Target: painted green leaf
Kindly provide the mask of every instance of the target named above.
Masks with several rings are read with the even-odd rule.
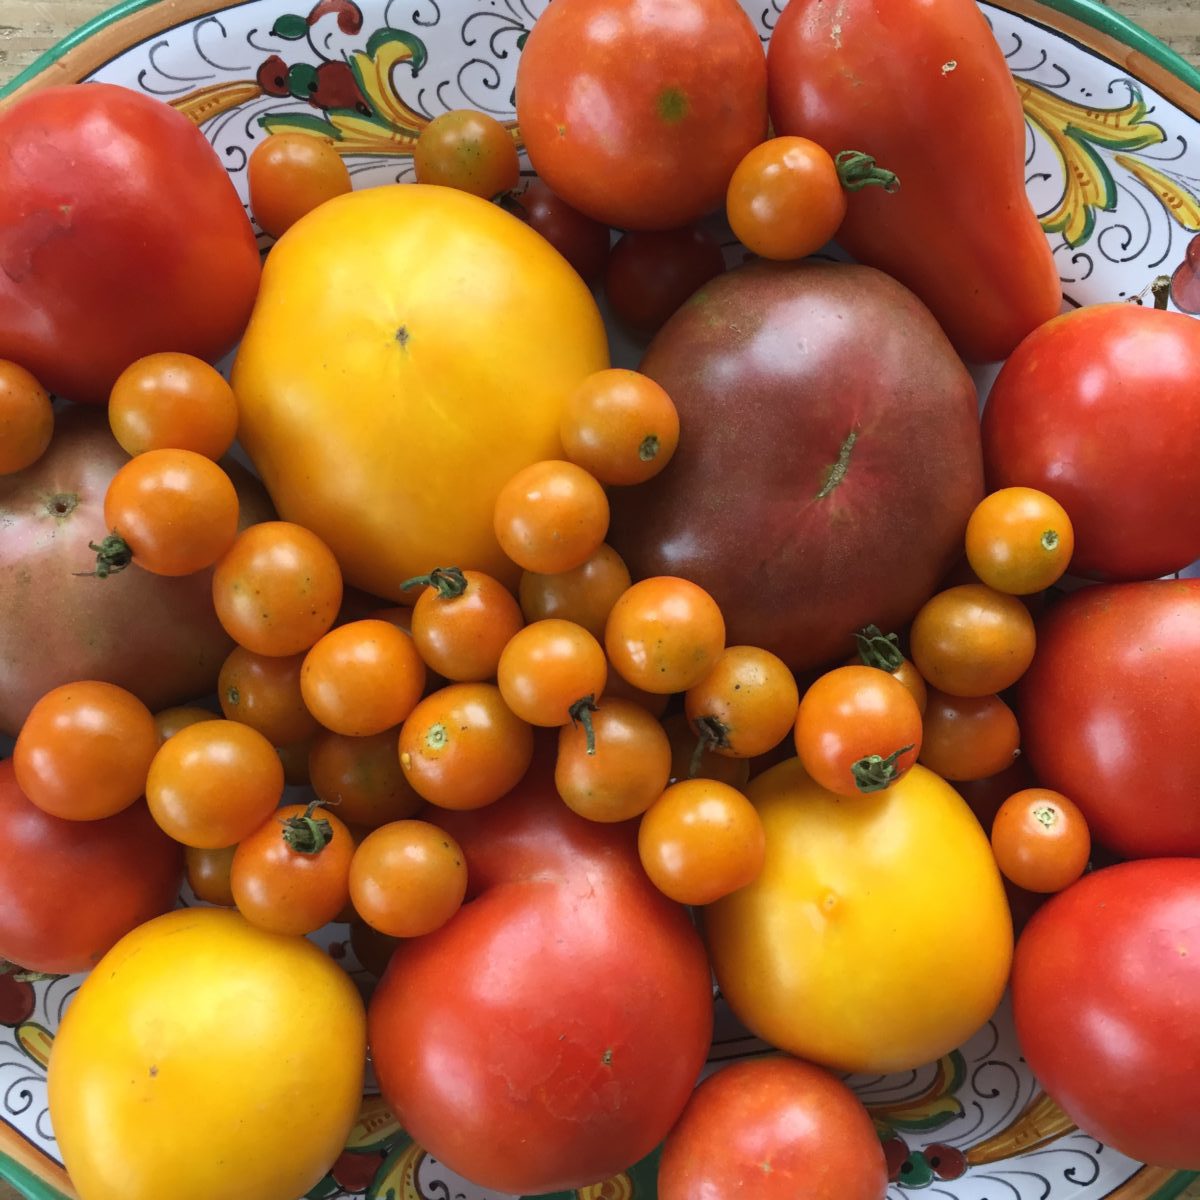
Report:
[[[283,14],[275,22],[271,30],[272,35],[287,40],[293,41],[305,38],[307,34],[308,26],[304,17],[296,14]]]
[[[342,135],[339,130],[326,120],[310,114],[296,113],[278,113],[265,115],[259,118],[259,125],[269,133],[293,131],[306,132],[336,140],[342,140]]]
[[[410,65],[415,76],[426,63],[428,56],[427,48],[421,39],[410,33],[388,27],[384,27],[375,31],[367,41],[366,50],[368,57],[375,58],[382,47],[390,43],[395,43],[405,46],[411,53]]]

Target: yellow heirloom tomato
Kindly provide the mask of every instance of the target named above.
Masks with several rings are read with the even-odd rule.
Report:
[[[493,531],[492,513],[499,489],[519,470],[537,461],[561,458],[560,419],[567,398],[584,378],[609,364],[603,323],[589,289],[546,240],[495,205],[456,189],[408,184],[368,189],[331,200],[301,220],[282,237],[268,256],[257,304],[235,363],[233,385],[239,401],[239,435],[283,518],[309,527],[333,549],[349,582],[376,595],[402,599],[401,582],[452,562],[482,570],[515,588],[520,571],[503,556]]]
[[[310,941],[256,930],[234,911],[196,907],[174,911],[140,926],[112,947],[90,975],[66,1013],[53,1044],[49,1067],[49,1112],[67,1169],[81,1200],[294,1200],[318,1182],[341,1152],[360,1106],[365,1058],[365,1017],[361,998],[348,976]]]
[[[851,799],[821,789],[793,758],[757,777],[746,791],[762,818],[767,842],[765,865],[757,881],[704,909],[704,926],[718,983],[735,1014],[756,1034],[784,1051],[845,1071],[889,1073],[931,1062],[967,1040],[993,1013],[1006,986],[1012,958],[1013,931],[1004,889],[986,836],[965,802],[939,777],[919,764],[886,790]]]

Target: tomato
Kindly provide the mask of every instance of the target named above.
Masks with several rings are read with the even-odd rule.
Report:
[[[702,1082],[664,1145],[657,1178],[658,1200],[705,1200],[742,1195],[764,1200],[883,1200],[888,1188],[888,1171],[882,1146],[871,1117],[857,1097],[844,1083],[819,1067],[778,1055],[730,1064]]]
[[[558,432],[564,398],[582,378],[609,365],[606,332],[590,290],[545,240],[497,206],[453,189],[409,184],[366,189],[325,205],[271,250],[259,298],[231,376],[240,405],[239,437],[283,516],[312,530],[335,551],[348,582],[374,595],[399,601],[403,582],[447,562],[487,572],[514,589],[520,573],[501,551],[491,525],[496,496],[512,475],[529,464],[561,455]]]
[[[417,705],[401,729],[398,747],[400,764],[411,787],[428,802],[447,809],[471,809],[490,804],[518,784],[528,768],[533,755],[533,734],[530,726],[513,714],[504,701],[498,686],[486,683],[454,684],[429,695]]]
[[[1069,566],[1074,548],[1074,534],[1070,519],[1060,504],[1046,493],[1024,487],[1010,487],[991,493],[980,503],[972,514],[966,530],[966,555],[971,568],[982,582],[998,591],[1019,595],[1031,595],[1055,584]]]
[[[992,845],[999,867],[1006,878],[1025,890],[1040,893],[1059,892],[1079,879],[1087,866],[1091,849],[1090,836],[1085,818],[1074,803],[1062,794],[1048,789],[1034,788],[1012,794],[998,810],[991,832]]]
[[[414,815],[424,803],[406,779],[398,757],[398,730],[388,730],[369,737],[350,737],[326,731],[315,737],[308,752],[308,762],[311,785],[318,796],[346,822],[360,827],[373,828]]]
[[[718,983],[733,1012],[751,1031],[781,1050],[845,1071],[888,1073],[926,1064],[962,1044],[990,1018],[1006,986],[1012,951],[1012,926],[1001,880],[986,836],[967,806],[948,784],[918,765],[888,789],[846,802],[809,779],[798,760],[789,760],[751,781],[748,792],[766,831],[766,861],[758,880],[705,910],[704,929]]]
[[[387,824],[371,832],[356,850],[350,868],[350,894],[356,911],[363,921],[378,932],[394,938],[424,936],[443,926],[461,907],[467,888],[467,866],[461,849],[450,835],[426,821],[404,820]]]
[[[36,462],[45,452],[50,443],[54,427],[54,414],[49,395],[33,375],[16,363],[0,360],[0,475],[22,471]]]
[[[657,1146],[684,1107],[708,1052],[712,1027],[711,977],[702,945],[686,913],[657,893],[640,868],[630,824],[597,824],[574,815],[557,797],[551,775],[553,740],[544,737],[538,764],[511,795],[479,812],[439,814],[439,822],[465,853],[472,899],[438,931],[400,944],[370,1004],[369,1027],[372,1061],[385,1099],[404,1116],[405,1128],[430,1154],[490,1193],[538,1194],[585,1187],[625,1169]]]
[[[833,159],[823,147],[805,137],[773,137],[750,150],[736,166],[726,192],[726,213],[732,231],[748,250],[761,257],[774,260],[800,259],[816,252],[834,237],[846,212],[846,197]]]
[[[1021,745],[1021,735],[1017,720],[1011,708],[998,696],[963,698],[931,690],[923,721],[923,739],[918,761],[945,779],[953,781],[981,780],[998,773],[1013,765]]]
[[[1018,599],[982,585],[966,584],[944,590],[927,601],[914,618],[910,634],[911,651],[914,665],[925,681],[937,690],[964,697],[980,697],[1003,691],[1018,680],[1032,662],[1036,642],[1034,624],[1028,610]]]
[[[278,238],[297,221],[322,204],[353,189],[350,175],[335,145],[330,140],[305,134],[284,132],[270,136],[256,146],[250,156],[247,169],[250,209],[259,226],[269,235]]]
[[[1200,426],[1193,418],[1194,381],[1200,371],[1200,323],[1184,315],[1123,303],[1090,306],[1057,318],[1033,333],[1016,349],[993,384],[982,420],[985,465],[991,489],[1019,486],[1040,489],[1060,503],[1072,521],[1075,542],[1071,573],[1097,579],[1137,580],[1167,575],[1200,558],[1200,483],[1191,467],[1200,451]]]
[[[745,758],[763,755],[785,738],[794,725],[799,701],[798,689],[792,673],[779,657],[757,647],[736,646],[725,649],[709,673],[685,694],[685,711],[696,732],[716,753]]]
[[[1200,1004],[1200,955],[1196,949],[1200,918],[1200,863],[1193,859],[1161,859],[1120,864],[1090,874],[1048,902],[1032,918],[1018,944],[1012,980],[1013,1012],[1021,1050],[1040,1083],[1082,1132],[1139,1161],[1185,1170],[1200,1170],[1200,1079],[1193,1067],[1200,1052],[1200,1028],[1194,1018]],[[1153,1103],[1148,1104],[1144,1083],[1153,1080]]]
[[[458,109],[438,114],[421,130],[413,150],[413,166],[417,182],[456,188],[490,201],[516,188],[520,178],[520,168],[516,146],[509,131],[492,116],[470,109]]]
[[[659,330],[680,307],[707,282],[724,272],[725,262],[720,243],[707,229],[696,226],[662,232],[633,232],[624,234],[611,251],[604,277],[604,289],[613,313],[628,330],[643,338],[648,338]]]
[[[184,847],[187,881],[197,899],[211,904],[228,907],[235,906],[231,877],[233,860],[237,847],[233,845],[217,849],[203,849],[192,847]]]
[[[340,626],[325,634],[306,655],[300,674],[300,687],[307,709],[327,728],[344,735],[359,737],[381,733],[401,723],[412,711],[424,692],[427,674],[412,637],[388,621],[367,619]]]
[[[559,795],[572,811],[592,821],[622,822],[640,815],[663,793],[669,781],[672,757],[670,740],[659,722],[642,707],[628,700],[604,700],[591,716],[591,730],[577,723],[566,725],[559,731],[554,783]]]
[[[603,484],[628,485],[644,482],[662,470],[673,456],[679,437],[679,418],[673,402],[661,386],[639,372],[614,368],[587,377],[569,397],[562,418],[561,435],[567,458],[585,469]]]
[[[392,938],[375,930],[359,918],[350,922],[349,930],[351,947],[361,966],[377,979],[382,977],[393,952],[398,944],[398,939]]]
[[[229,384],[213,366],[191,355],[163,351],[139,359],[124,370],[114,384],[108,402],[108,420],[114,436],[129,455],[160,449],[189,450],[217,461],[232,445],[237,433],[237,401]]]
[[[130,933],[109,952],[69,1006],[55,1037],[48,1074],[50,1115],[65,1164],[79,1193],[91,1200],[152,1200],[169,1194],[181,1200],[212,1200],[216,1196],[252,1195],[258,1200],[294,1200],[314,1187],[340,1153],[361,1106],[365,1050],[363,1006],[353,982],[324,952],[308,941],[258,931],[236,913],[211,907],[170,912]],[[222,1119],[229,1112],[241,1114],[236,1122]]]
[[[154,718],[160,741],[164,741],[182,729],[194,724],[214,719],[216,714],[208,709],[195,706],[177,706],[155,713]]]
[[[183,866],[181,850],[155,826],[144,804],[136,803],[109,817],[83,823],[54,817],[34,805],[19,788],[11,760],[0,762],[0,824],[5,832],[0,844],[0,890],[6,901],[0,908],[0,957],[30,971],[64,974],[90,970],[118,939],[136,926],[173,907],[181,883]]]
[[[154,819],[174,840],[199,849],[220,849],[240,841],[262,825],[280,802],[284,785],[283,766],[273,747],[260,733],[238,722],[215,720],[186,727],[164,742],[152,761],[146,785],[146,798]]]
[[[301,668],[305,658],[301,655],[271,656],[256,654],[242,647],[235,647],[223,665],[218,680],[217,692],[222,711],[227,719],[241,722],[256,730],[276,747],[301,742],[316,733],[320,727],[305,705],[301,690]],[[205,713],[205,718],[211,719],[211,714]]]
[[[876,625],[868,625],[854,634],[859,653],[846,665],[864,665],[878,668],[891,674],[909,690],[923,715],[927,704],[927,690],[926,683],[911,661],[905,658],[898,645],[898,636],[893,633],[885,635]]]
[[[922,747],[922,715],[911,692],[892,675],[867,666],[843,666],[818,677],[801,698],[795,722],[795,747],[805,770],[823,787],[843,796],[857,796],[889,788],[915,764]]]
[[[504,701],[517,717],[531,725],[555,727],[579,720],[587,727],[596,701],[603,692],[607,676],[607,664],[603,648],[586,629],[567,621],[552,619],[533,623],[517,633],[505,648],[498,667],[497,682]]]
[[[342,599],[342,576],[332,552],[319,538],[301,526],[281,521],[261,523],[244,531],[216,567],[212,583],[212,601],[222,626],[240,645],[258,654],[287,656],[307,651],[331,628]]]
[[[586,283],[595,286],[603,272],[610,248],[610,227],[586,216],[554,194],[541,179],[531,179],[521,192],[509,196],[505,207],[542,236],[565,258]]]
[[[83,681],[54,689],[35,704],[18,735],[12,756],[16,780],[29,799],[46,813],[65,819],[86,821],[113,816],[142,796],[150,764],[159,746],[159,734],[152,715],[143,703],[126,690],[100,681]]]
[[[588,472],[569,462],[550,460],[533,464],[517,473],[498,493],[494,515],[494,532],[505,554],[524,570],[553,575],[581,567],[603,544],[609,521],[609,505],[602,487]]]
[[[516,114],[533,168],[559,196],[593,218],[624,229],[672,229],[716,209],[739,158],[762,139],[767,127],[765,62],[757,31],[735,0],[679,0],[668,9],[649,9],[631,0],[579,0],[569,5],[542,11],[523,48],[516,76]],[[712,85],[715,79],[737,80],[737,88],[724,92]]]
[[[710,779],[725,783],[742,790],[750,779],[750,760],[720,755],[703,739],[698,736],[684,713],[673,713],[662,721],[672,749],[670,781],[675,782],[691,778]]]
[[[275,747],[276,752],[284,771],[285,785],[290,786],[309,786],[308,758],[310,745],[310,738],[283,746]]]
[[[612,609],[605,630],[606,651],[613,668],[628,682],[645,691],[657,694],[684,691],[698,683],[715,665],[725,646],[725,624],[718,606],[705,590],[683,578],[660,576],[642,580],[626,590]]]
[[[520,605],[526,620],[533,621],[553,618],[571,621],[583,627],[599,639],[603,638],[608,616],[620,595],[629,588],[632,581],[629,571],[620,555],[607,544],[603,544],[579,566],[567,572],[546,575],[527,571],[522,574],[519,590]]]
[[[656,718],[661,718],[668,708],[672,698],[669,694],[655,694],[643,691],[628,683],[614,671],[610,670],[601,699],[619,699],[631,701]]]
[[[253,232],[224,164],[194,122],[162,101],[132,89],[102,83],[86,87],[65,86],[39,89],[0,112],[0,143],[7,147],[0,175],[0,357],[21,363],[55,394],[77,401],[103,405],[119,373],[141,356],[163,350],[184,351],[213,362],[233,347],[246,324],[259,282],[260,258]]]

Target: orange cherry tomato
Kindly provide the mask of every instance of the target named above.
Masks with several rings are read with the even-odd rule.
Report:
[[[32,374],[15,363],[0,359],[0,475],[15,473],[33,465],[43,454],[51,442],[54,426],[54,414],[49,394]]]
[[[549,619],[536,622],[519,631],[506,646],[498,666],[497,681],[505,703],[523,721],[542,727],[556,727],[581,720],[586,728],[596,701],[603,692],[607,676],[607,662],[601,644],[584,628],[568,621]]]
[[[308,758],[311,739],[306,739],[302,741],[276,747],[277,754],[283,767],[286,786],[305,786],[309,785]]]
[[[352,190],[352,182],[348,171],[332,140],[299,133],[282,133],[269,136],[254,149],[248,162],[248,177],[250,208],[260,227],[271,236],[279,237],[297,221],[322,204]]]
[[[526,620],[531,622],[551,618],[569,620],[583,627],[602,641],[608,616],[620,595],[630,587],[632,581],[629,570],[621,556],[605,542],[582,564],[570,571],[554,574],[523,573],[519,585],[520,605]]]
[[[662,722],[670,743],[672,754],[669,782],[674,783],[692,778],[719,781],[737,789],[743,789],[750,779],[751,769],[750,760],[717,754],[705,739],[699,738],[685,714],[681,712],[665,717]]]
[[[276,656],[259,655],[238,645],[226,658],[218,678],[217,693],[222,711],[227,719],[237,721],[254,728],[277,748],[306,740],[321,728],[306,706],[301,691],[300,676],[304,655]]]
[[[923,714],[927,703],[927,690],[926,683],[912,662],[899,650],[897,634],[885,634],[876,626],[870,624],[855,635],[859,653],[849,660],[847,665],[864,665],[883,670],[891,674],[909,690],[917,704]]]
[[[231,908],[235,903],[232,891],[231,872],[236,845],[217,849],[200,849],[193,847],[184,847],[187,880],[196,898],[207,903]]]
[[[711,671],[685,694],[685,712],[695,731],[716,753],[732,757],[749,758],[764,754],[780,743],[794,727],[800,697],[794,676],[785,663],[775,655],[759,647],[735,646],[724,650]]]
[[[950,781],[972,781],[986,778],[1010,767],[1019,752],[1020,734],[1016,717],[1006,703],[997,696],[973,697],[956,697],[931,689],[924,719],[924,734],[919,761],[937,774]]]
[[[199,722],[213,720],[216,714],[208,709],[190,705],[188,706],[175,706],[161,711],[153,716],[158,730],[160,741],[164,741],[182,729]]]
[[[413,150],[413,165],[417,182],[451,187],[490,200],[515,189],[520,181],[520,168],[516,146],[508,130],[494,118],[477,110],[459,109],[439,114],[422,129]]]
[[[1011,883],[1029,892],[1042,894],[1062,891],[1080,878],[1087,866],[1091,852],[1090,832],[1084,814],[1069,798],[1051,789],[1031,788],[1016,793],[1007,799],[997,812],[991,831],[992,848],[1001,872]]]
[[[1031,595],[1053,585],[1067,571],[1074,549],[1073,526],[1064,508],[1049,495],[1029,487],[1009,487],[990,494],[981,501],[970,517],[966,532],[966,555],[971,568],[982,582],[1000,592],[1018,595]]]
[[[326,731],[313,738],[308,754],[308,762],[311,786],[321,800],[333,808],[345,822],[370,829],[414,815],[425,803],[406,779],[398,757],[398,730],[394,729],[364,737],[351,737]]]

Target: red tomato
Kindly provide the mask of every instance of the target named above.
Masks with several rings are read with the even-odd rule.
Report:
[[[0,358],[10,358],[31,370],[50,391],[81,402],[104,404],[119,374],[139,357],[158,351],[181,351],[212,362],[233,347],[247,323],[259,284],[260,260],[253,230],[223,163],[194,122],[162,101],[120,86],[95,84],[41,89],[0,112],[0,274]]]
[[[1122,864],[1090,874],[1046,903],[1030,921],[1017,946],[1011,991],[1017,1034],[1024,1056],[1043,1087],[1085,1133],[1140,1161],[1185,1170],[1200,1170],[1200,1026],[1195,1017],[1200,1008],[1200,860],[1163,859]]]
[[[610,249],[610,230],[607,225],[593,220],[573,208],[550,190],[543,181],[534,179],[520,192],[510,196],[504,206],[549,241],[589,285],[594,285],[602,274]]]
[[[32,804],[17,785],[11,761],[0,762],[0,887],[0,956],[29,970],[59,974],[89,970],[114,943],[136,926],[173,907],[183,875],[183,850],[160,830],[141,801],[108,818],[84,823],[53,817]]]

